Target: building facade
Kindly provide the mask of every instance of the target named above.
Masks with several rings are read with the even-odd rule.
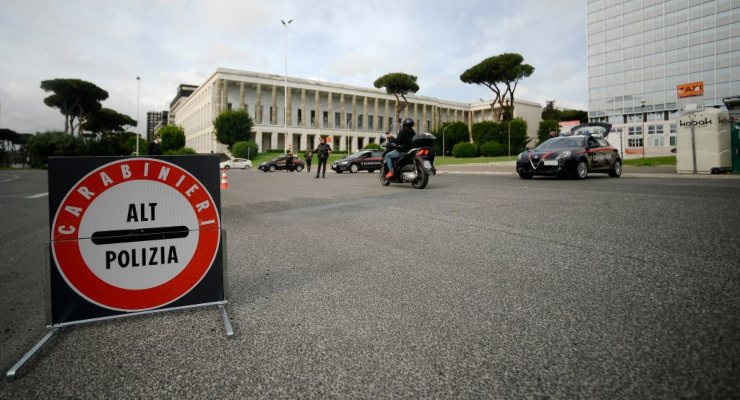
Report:
[[[626,154],[667,154],[675,146],[676,124],[681,105],[677,97],[677,85],[698,82],[704,82],[704,103],[706,107],[723,107],[722,98],[740,95],[740,0],[587,0],[589,90],[589,120],[613,123],[614,134],[609,139],[617,148],[623,145]]]
[[[217,142],[213,121],[223,110],[245,109],[254,120],[252,138],[258,145],[260,152],[271,150],[287,150],[300,151],[317,146],[320,136],[329,136],[334,147],[340,151],[354,151],[376,141],[383,132],[389,130],[395,114],[396,98],[382,90],[288,77],[287,82],[287,100],[285,76],[273,75],[219,68],[203,84],[188,92],[178,91],[178,96],[172,101],[169,115],[170,123],[182,127],[186,135],[186,145],[201,153],[223,153],[227,147]],[[471,126],[475,122],[493,119],[489,102],[463,103],[412,95],[408,97],[408,108],[401,111],[401,116],[414,118],[417,131],[435,132],[443,123],[459,121]],[[542,107],[537,103],[517,101],[515,105],[515,116],[525,119],[528,124],[528,136],[535,138]]]

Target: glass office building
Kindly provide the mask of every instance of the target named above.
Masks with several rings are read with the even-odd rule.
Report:
[[[589,83],[589,117],[591,121],[611,122],[627,153],[664,154],[675,145],[676,120],[680,106],[677,100],[677,85],[700,81],[704,83],[704,101],[706,107],[721,107],[723,98],[740,95],[740,0],[587,0]]]

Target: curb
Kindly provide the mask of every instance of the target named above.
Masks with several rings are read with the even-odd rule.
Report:
[[[669,179],[699,179],[722,180],[740,180],[740,175],[733,175],[729,174],[721,175],[681,174],[651,173],[624,173],[620,176],[623,178],[646,178]],[[501,176],[515,176],[518,174],[514,171],[510,172],[498,171],[442,171],[438,170],[436,175],[478,175]]]

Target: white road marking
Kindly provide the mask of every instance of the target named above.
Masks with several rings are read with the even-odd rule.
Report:
[[[43,192],[45,193],[42,193],[25,197],[25,199],[31,199],[40,198],[46,196],[48,196],[48,192]]]
[[[8,179],[2,181],[2,183],[4,183],[11,182],[11,181],[19,179],[19,176],[13,175],[12,176],[12,177]]]

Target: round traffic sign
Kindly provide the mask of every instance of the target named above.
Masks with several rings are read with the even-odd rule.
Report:
[[[69,190],[57,209],[52,226],[52,254],[58,270],[69,286],[82,297],[99,306],[118,311],[141,311],[161,307],[177,300],[195,288],[209,270],[218,252],[221,237],[219,213],[211,195],[198,179],[180,166],[162,160],[147,158],[134,158],[114,161],[99,167],[86,175]]]

